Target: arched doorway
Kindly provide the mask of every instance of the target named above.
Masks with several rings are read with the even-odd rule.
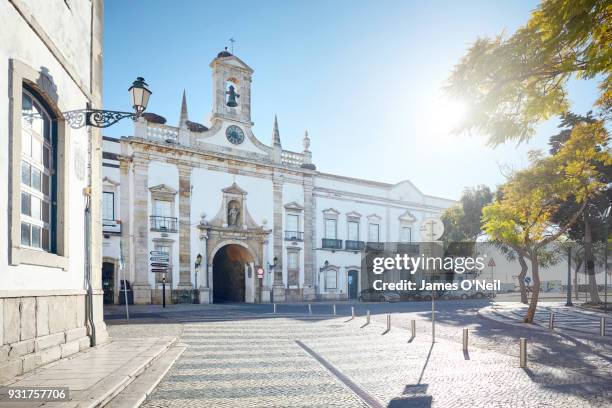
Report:
[[[247,249],[237,244],[228,244],[219,249],[215,254],[213,260],[213,303],[236,302],[245,302],[247,297],[247,283],[253,279],[252,274],[252,270],[249,264],[254,261],[253,257]]]

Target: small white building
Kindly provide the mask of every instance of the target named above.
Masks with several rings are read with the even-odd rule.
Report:
[[[102,144],[99,129],[85,127],[73,130],[63,118],[66,111],[101,107],[103,1],[23,0],[0,1],[0,141],[0,172],[3,176],[0,191],[0,329],[0,382],[47,363],[70,355],[82,349],[106,341],[107,333],[103,320],[101,278],[101,228],[99,224],[101,188],[100,177]]]
[[[263,143],[253,132],[251,118],[251,82],[253,70],[238,57],[224,51],[211,61],[213,102],[210,124],[190,122],[184,93],[178,126],[168,125],[163,117],[148,112],[135,123],[134,135],[119,139],[104,138],[103,189],[104,285],[109,303],[119,303],[121,282],[125,280],[135,303],[160,303],[162,278],[172,290],[167,299],[174,302],[188,302],[196,287],[200,302],[276,302],[321,299],[354,299],[362,289],[361,252],[365,245],[378,246],[385,242],[418,242],[420,222],[426,217],[436,217],[455,201],[425,195],[409,181],[390,184],[318,172],[314,166],[307,131],[303,137],[303,152],[283,150],[278,124],[275,117],[270,144]],[[150,251],[168,253],[169,268],[151,265]],[[119,274],[120,258],[124,256],[125,278]]]

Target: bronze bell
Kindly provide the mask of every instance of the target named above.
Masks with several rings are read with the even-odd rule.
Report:
[[[225,93],[228,95],[228,99],[226,105],[229,107],[236,107],[237,103],[236,98],[238,98],[240,95],[235,92],[235,89],[233,85],[229,85],[229,90]]]

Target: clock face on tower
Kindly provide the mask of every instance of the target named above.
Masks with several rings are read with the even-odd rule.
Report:
[[[233,144],[237,145],[241,144],[244,140],[244,134],[243,130],[239,127],[234,125],[230,126],[226,129],[226,136],[228,140],[229,141]]]

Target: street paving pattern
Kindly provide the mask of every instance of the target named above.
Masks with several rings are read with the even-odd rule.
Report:
[[[527,369],[519,369],[514,344],[516,336],[524,333],[505,334],[518,329],[476,319],[475,314],[464,315],[465,320],[449,322],[450,315],[440,311],[441,322],[436,328],[436,341],[432,346],[430,324],[424,324],[426,313],[392,313],[392,330],[385,334],[385,313],[375,314],[367,327],[361,308],[359,317],[323,315],[318,310],[313,315],[285,312],[274,315],[267,309],[218,307],[163,315],[170,321],[183,324],[181,340],[189,346],[143,406],[148,408],[169,407],[483,407],[612,407],[612,377],[609,360],[585,346],[559,339],[551,340],[548,333],[540,333],[530,337],[530,361]],[[470,327],[472,344],[468,353],[463,353],[459,339],[462,326]],[[418,319],[417,336],[411,340],[407,328],[411,318]]]
[[[600,332],[600,319],[603,314],[587,311],[573,307],[567,307],[553,304],[549,305],[543,304],[537,307],[533,322],[548,329],[550,314],[554,313],[554,327],[557,328],[598,335]],[[527,305],[517,304],[508,305],[502,304],[498,304],[494,309],[496,313],[510,321],[522,321],[527,311]],[[608,324],[605,328],[605,334],[612,337],[612,319],[608,318]]]

